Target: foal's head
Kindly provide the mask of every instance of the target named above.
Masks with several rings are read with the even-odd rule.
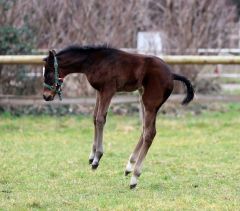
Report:
[[[43,98],[47,101],[52,101],[54,98],[56,94],[58,94],[60,99],[61,99],[61,87],[63,80],[64,79],[60,78],[59,73],[58,61],[57,60],[56,53],[54,50],[50,50],[49,53],[48,57],[47,57],[43,60],[45,61],[45,65],[43,68],[43,73],[44,81],[43,86],[44,84],[43,94]]]

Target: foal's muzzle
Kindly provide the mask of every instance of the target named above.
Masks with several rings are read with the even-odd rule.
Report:
[[[52,101],[54,98],[54,96],[49,93],[44,93],[43,96],[44,100],[47,101]]]

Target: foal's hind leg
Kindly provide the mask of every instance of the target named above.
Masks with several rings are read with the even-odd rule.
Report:
[[[143,140],[141,148],[135,165],[133,174],[131,178],[130,187],[130,188],[134,188],[137,184],[137,179],[140,175],[143,161],[151,145],[156,133],[156,126],[155,128],[156,116],[157,112],[154,108],[154,110],[147,110],[146,108],[145,112],[144,125]]]
[[[144,106],[142,100],[143,89],[141,89],[139,90],[140,98],[140,106],[141,108],[139,112],[140,112],[140,116],[142,121],[143,128],[141,129],[143,130],[139,140],[137,144],[134,149],[133,153],[130,156],[128,162],[126,166],[125,172],[125,176],[126,176],[133,171],[133,168],[138,156],[140,150],[143,142],[143,138],[144,124]]]
[[[128,162],[126,166],[125,172],[125,176],[126,176],[133,171],[134,164],[135,164],[140,150],[143,142],[143,133],[142,133],[140,138],[133,152],[130,156]]]
[[[105,91],[99,93],[99,102],[97,114],[96,119],[96,129],[97,139],[96,146],[96,150],[92,164],[92,169],[96,169],[98,167],[99,163],[100,160],[103,154],[103,146],[102,142],[103,136],[103,129],[106,121],[107,111],[109,107],[111,100],[111,99],[114,94],[114,92],[112,91],[108,91],[112,89],[109,89]]]
[[[94,126],[94,137],[91,151],[89,157],[89,164],[92,164],[96,150],[97,140],[97,135],[96,120],[98,109],[99,101],[99,97],[97,92],[96,97],[96,102],[94,110],[93,118]]]
[[[150,77],[148,77],[148,82],[145,86],[143,97],[142,97],[145,110],[144,125],[143,138],[143,142],[136,162],[135,165],[133,174],[131,178],[130,184],[130,188],[134,188],[137,184],[137,180],[141,173],[141,172],[143,161],[149,149],[156,134],[156,116],[159,109],[161,105],[165,102],[172,92],[173,86],[172,80],[167,80],[163,83],[159,83],[161,80],[154,76]]]

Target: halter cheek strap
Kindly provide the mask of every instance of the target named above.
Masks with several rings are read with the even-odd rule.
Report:
[[[54,79],[55,81],[53,86],[52,84],[52,86],[46,83],[43,83],[44,87],[45,87],[50,90],[55,92],[55,94],[58,94],[60,100],[62,100],[62,90],[63,78],[61,78],[59,77],[58,64],[56,56],[54,54]]]

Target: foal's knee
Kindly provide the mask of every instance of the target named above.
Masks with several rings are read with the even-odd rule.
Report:
[[[95,120],[95,125],[101,127],[103,127],[105,125],[106,119],[106,115],[104,116],[97,116]]]

